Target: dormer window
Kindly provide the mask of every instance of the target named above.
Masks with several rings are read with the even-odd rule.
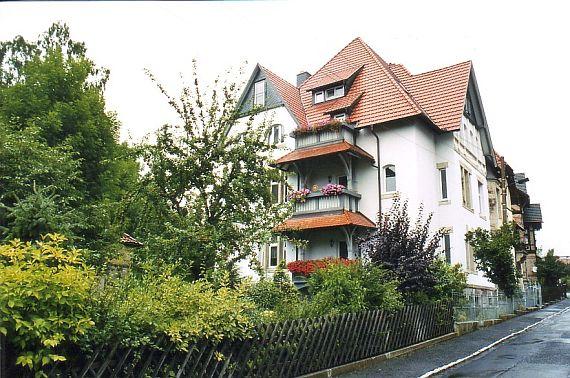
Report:
[[[265,80],[261,80],[261,81],[256,82],[254,86],[254,105],[259,106],[264,106],[265,104]]]
[[[340,121],[345,121],[347,116],[346,113],[340,113],[335,115],[334,114],[334,119]]]
[[[340,85],[338,86],[332,87],[325,90],[322,90],[314,92],[314,102],[315,104],[324,102],[325,101],[331,100],[344,96],[345,92],[344,85]]]

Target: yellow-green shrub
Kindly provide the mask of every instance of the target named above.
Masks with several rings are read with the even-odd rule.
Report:
[[[18,353],[16,364],[38,371],[44,366],[57,361],[65,360],[65,344],[79,340],[94,324],[88,315],[87,305],[94,280],[93,272],[83,264],[79,250],[63,248],[64,237],[56,234],[49,234],[37,243],[25,243],[15,240],[0,246],[0,332],[7,336],[7,340]]]

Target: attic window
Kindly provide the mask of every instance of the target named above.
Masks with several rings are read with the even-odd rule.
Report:
[[[345,89],[343,84],[338,86],[332,87],[327,89],[314,92],[314,102],[315,104],[334,99],[341,97],[345,95]]]
[[[265,80],[261,80],[261,81],[256,82],[254,86],[254,105],[259,106],[264,106],[265,104]]]
[[[346,119],[346,113],[339,113],[334,116],[334,120],[335,119],[339,121],[345,121]]]

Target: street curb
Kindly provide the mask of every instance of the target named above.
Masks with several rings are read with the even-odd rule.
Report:
[[[307,374],[299,377],[302,378],[320,378],[331,377],[363,369],[368,367],[376,363],[404,355],[436,344],[453,338],[457,337],[456,331],[445,335],[416,344],[403,348],[382,354],[346,364]]]
[[[570,310],[570,306],[563,309],[540,320],[518,331],[504,337],[486,346],[467,356],[423,374],[418,378],[427,378],[440,373],[454,367],[479,355],[496,346],[501,344],[506,341],[514,337],[531,329],[545,321],[561,314],[565,312]]]

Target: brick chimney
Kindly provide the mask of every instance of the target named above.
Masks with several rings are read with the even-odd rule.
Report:
[[[297,87],[300,87],[305,81],[311,77],[311,76],[312,75],[305,71],[302,72],[298,74],[297,75]]]

